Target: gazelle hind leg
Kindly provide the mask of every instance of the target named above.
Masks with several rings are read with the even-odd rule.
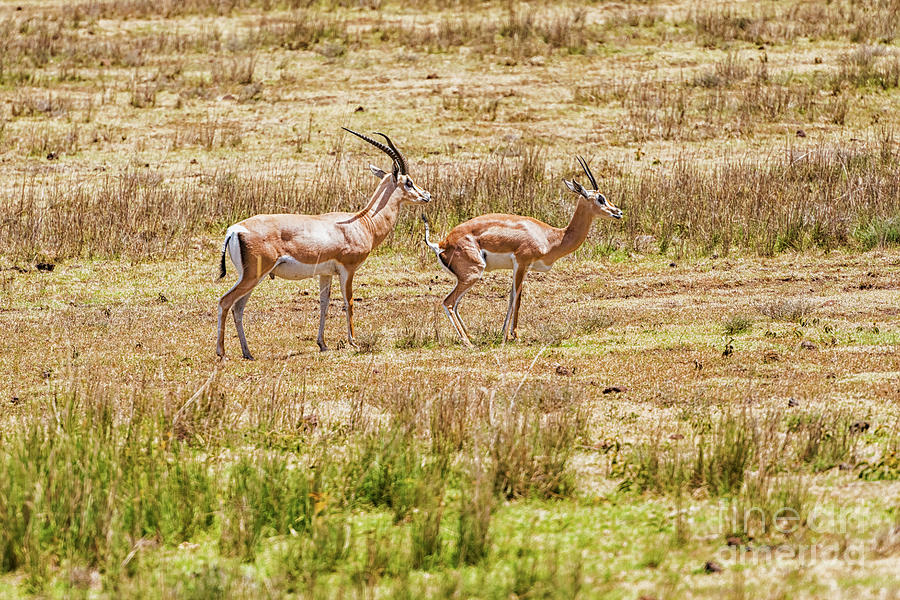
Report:
[[[469,347],[474,347],[471,342],[463,325],[461,319],[458,318],[458,303],[461,298],[479,279],[476,278],[472,280],[458,280],[456,286],[444,300],[443,304],[445,311],[453,324],[464,344]]]
[[[517,291],[515,300],[515,304],[513,310],[512,320],[509,332],[509,340],[517,340],[517,334],[518,318],[521,299],[522,294],[521,289]]]
[[[218,309],[217,338],[216,351],[218,356],[224,357],[225,353],[224,346],[224,340],[225,318],[228,312],[242,299],[248,296],[261,279],[260,277],[248,278],[246,270],[235,285],[220,299]],[[246,358],[249,353],[246,349],[246,341],[243,334],[242,324],[240,324],[241,319],[235,313],[235,322],[242,345],[242,350]],[[240,308],[242,318],[243,305]],[[246,300],[242,303],[246,304]]]
[[[464,340],[466,336],[463,329],[461,329],[457,321],[456,317],[453,313],[451,309],[448,309],[446,305],[442,303],[441,305],[446,315],[450,321],[455,331],[456,331],[460,338]]]
[[[252,292],[252,290],[236,301],[233,306],[232,309],[233,316],[241,347],[243,358],[250,360],[254,360],[247,343],[242,323],[243,312]]]
[[[469,290],[467,290],[458,296],[454,304],[452,309],[457,321],[461,327],[466,337],[469,337],[469,332],[458,311],[458,307],[462,298]]]

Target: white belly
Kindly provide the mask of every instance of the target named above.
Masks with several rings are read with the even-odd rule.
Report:
[[[300,262],[293,258],[288,256],[281,256],[271,273],[278,277],[293,280],[298,280],[312,277],[318,275],[338,275],[338,263],[334,260],[330,260],[314,264]]]
[[[511,253],[495,253],[484,251],[482,253],[485,263],[485,271],[490,271],[504,269],[513,269],[515,262],[514,255]]]
[[[542,272],[546,272],[552,269],[552,263],[545,263],[542,261],[535,261],[531,266],[531,270]]]

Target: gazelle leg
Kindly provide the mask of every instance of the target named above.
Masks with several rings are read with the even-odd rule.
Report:
[[[244,309],[250,297],[251,292],[248,293],[236,301],[233,306],[232,310],[234,321],[237,331],[242,351],[243,358],[250,360],[254,360],[250,352],[246,340],[242,323],[242,318]]]
[[[517,330],[519,313],[524,286],[524,277],[527,269],[521,269],[521,276],[518,271],[515,276],[516,278],[516,288],[517,292],[515,300],[515,306],[513,310],[513,314],[510,335],[510,339],[517,340]]]
[[[456,319],[464,334],[468,339],[469,333],[467,328],[462,320],[457,308],[454,306],[453,312]],[[458,301],[457,304],[458,306]]]
[[[514,303],[515,291],[515,285],[513,285],[509,296],[508,307],[502,328],[502,332],[503,343],[507,342],[507,330],[511,317],[513,307]]]
[[[326,352],[328,348],[324,340],[324,331],[327,312],[329,307],[332,281],[332,275],[320,275],[320,319],[318,331],[317,342],[321,352]]]
[[[462,320],[458,310],[458,307],[462,298],[468,290],[468,289],[458,296],[453,306],[453,312],[456,320],[462,329],[467,338],[469,337],[469,333],[467,328]]]
[[[465,340],[465,332],[461,329],[453,312],[452,309],[448,309],[446,304],[442,304],[444,311],[458,335],[459,335],[461,339]]]
[[[218,309],[217,335],[216,354],[221,357],[225,356],[224,343],[225,316],[239,301],[246,298],[261,279],[260,277],[249,277],[245,271],[236,284],[220,299]],[[241,320],[243,309],[246,299],[240,307],[240,317],[235,313],[235,322],[245,358],[250,357],[243,331]]]
[[[514,274],[513,285],[510,294],[508,308],[502,331],[504,344],[510,337],[515,338],[515,334],[509,337],[510,329],[513,319],[513,314],[517,311],[519,292],[522,286],[526,269],[516,264],[514,267]]]
[[[353,321],[352,323],[353,313],[353,305],[352,288],[353,272],[342,270],[340,274],[340,281],[347,321],[347,335],[348,343],[355,348]]]
[[[465,345],[471,348],[473,346],[461,321],[457,316],[457,307],[459,300],[474,284],[478,279],[471,280],[458,280],[456,286],[444,300],[443,305],[448,317]]]

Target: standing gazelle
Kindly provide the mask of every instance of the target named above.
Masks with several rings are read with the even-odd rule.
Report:
[[[576,181],[564,180],[565,185],[580,196],[575,212],[567,227],[560,229],[530,217],[505,214],[488,214],[471,219],[454,227],[442,242],[435,244],[430,241],[427,216],[423,215],[426,243],[436,254],[442,266],[457,278],[457,285],[443,301],[445,312],[464,343],[472,348],[467,331],[459,315],[458,306],[461,299],[482,276],[484,271],[512,269],[514,274],[507,312],[503,327],[503,341],[517,338],[518,315],[525,275],[528,270],[549,271],[556,260],[577,250],[585,240],[595,217],[600,216],[611,219],[622,219],[622,211],[606,200],[583,158],[577,157],[594,189],[589,191]]]
[[[392,174],[370,164],[370,168],[380,182],[367,205],[357,213],[333,212],[320,215],[276,214],[256,215],[229,227],[226,233],[221,259],[220,278],[225,276],[225,253],[229,255],[238,273],[238,282],[219,300],[217,342],[217,355],[224,356],[224,321],[228,311],[232,311],[244,359],[252,359],[243,331],[242,315],[252,290],[267,275],[295,280],[319,276],[320,290],[320,317],[317,341],[320,351],[325,351],[324,328],[330,297],[333,275],[339,277],[346,313],[349,344],[354,345],[352,282],[354,274],[373,249],[379,245],[393,228],[401,204],[422,204],[430,202],[432,196],[413,182],[408,173],[405,158],[385,134],[376,133],[387,141],[387,146],[359,133],[343,128],[388,154],[393,162]]]

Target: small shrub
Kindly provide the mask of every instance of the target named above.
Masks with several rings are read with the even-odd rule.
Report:
[[[284,544],[275,551],[277,574],[288,593],[301,592],[315,586],[316,581],[323,576],[336,571],[351,556],[353,536],[352,527],[343,516],[325,516],[315,519],[312,528],[307,532],[285,538]]]
[[[757,311],[775,321],[783,321],[799,323],[808,318],[817,307],[816,303],[810,300],[803,298],[790,299],[788,298],[779,298],[757,303],[755,307]]]
[[[723,326],[723,334],[726,336],[733,336],[749,332],[751,330],[753,323],[752,319],[743,315],[736,315],[725,322]]]
[[[411,563],[412,569],[428,569],[434,566],[439,560],[442,554],[444,542],[441,530],[444,514],[444,497],[443,490],[424,490],[425,499],[420,500],[418,507],[412,512],[410,526]],[[434,482],[439,487],[443,488],[443,479]]]
[[[750,69],[745,61],[741,60],[736,53],[729,52],[724,59],[716,63],[713,70],[705,72],[697,76],[693,82],[696,86],[708,88],[725,87],[729,87],[747,78],[750,74]]]
[[[845,84],[858,88],[873,87],[887,90],[900,87],[900,55],[895,52],[890,52],[885,46],[874,46],[862,45],[851,53],[842,55],[840,68],[837,73],[833,76],[831,84],[834,91],[840,91]]]
[[[355,443],[354,454],[344,475],[351,501],[366,503],[373,506],[391,508],[396,522],[405,519],[415,508],[427,504],[443,493],[443,483],[449,471],[449,463],[446,455],[441,454],[431,455],[426,454],[413,434],[413,430],[398,424],[399,431],[382,431],[364,435],[361,441]],[[441,482],[437,488],[429,482]]]
[[[147,408],[141,398],[124,401],[90,390],[80,395],[73,392],[59,395],[47,404],[36,405],[23,415],[21,427],[3,433],[0,457],[0,569],[4,572],[20,569],[40,588],[49,563],[60,558],[117,572],[139,540],[155,538],[174,545],[210,529],[213,524],[216,484],[214,470],[169,437],[159,424],[167,422],[158,411]],[[127,426],[117,422],[113,407],[120,402],[132,404],[133,411]]]
[[[859,473],[859,478],[868,481],[877,481],[900,480],[900,453],[892,452],[884,456],[878,461],[874,463],[865,465]]]
[[[877,247],[883,247],[900,245],[900,217],[894,217],[892,218],[872,218],[856,226],[853,231],[852,236],[863,250],[870,250]]]
[[[740,490],[757,446],[757,425],[747,414],[739,417],[726,413],[714,424],[709,435],[701,435],[696,444],[696,453],[691,445],[664,443],[659,439],[635,446],[622,471],[626,477],[619,489],[641,492],[650,491],[677,495],[689,490],[705,489],[708,493],[719,496],[731,495]]]
[[[725,513],[731,516],[730,530],[732,535],[744,538],[762,538],[766,536],[787,537],[798,536],[807,523],[809,513],[814,501],[809,481],[801,476],[784,476],[776,478],[768,468],[761,468],[747,481],[743,489],[734,502],[732,511]]]
[[[850,426],[854,419],[847,413],[839,412],[834,414],[822,413],[810,413],[792,417],[787,420],[787,431],[793,436],[797,459],[811,466],[814,471],[824,471],[852,459],[856,439],[852,434]]]
[[[509,401],[493,430],[489,448],[493,466],[495,493],[507,499],[526,496],[553,497],[566,496],[574,491],[574,480],[569,468],[569,462],[583,429],[585,417],[581,407],[576,403],[561,409],[555,406],[548,406],[549,414],[542,414],[540,407],[548,400],[543,391],[537,391],[533,397]]]
[[[243,55],[236,55],[223,60],[216,60],[211,63],[211,75],[213,83],[219,85],[227,85],[231,84],[244,85],[248,85],[253,83],[257,62],[257,58],[254,52]]]

